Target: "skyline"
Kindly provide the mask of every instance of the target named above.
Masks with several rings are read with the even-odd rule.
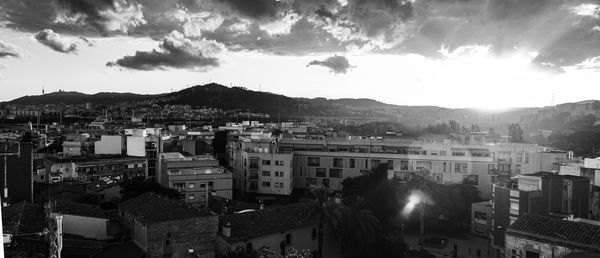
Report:
[[[395,105],[430,105],[454,108],[480,108],[535,107],[600,98],[600,92],[593,82],[600,80],[600,26],[597,3],[590,1],[518,1],[491,0],[486,2],[425,0],[400,2],[395,0],[305,1],[281,0],[226,1],[206,0],[185,1],[115,0],[99,2],[93,1],[55,0],[45,2],[8,0],[0,3],[0,87],[12,89],[0,96],[1,102],[27,95],[39,95],[43,86],[49,92],[61,90],[89,93],[104,92],[162,93],[194,85],[212,82],[271,92],[293,97],[369,98]]]

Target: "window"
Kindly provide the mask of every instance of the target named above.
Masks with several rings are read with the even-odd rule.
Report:
[[[404,160],[399,163],[401,163],[400,166],[401,164],[400,170],[406,170],[410,169],[408,167],[408,161]]]
[[[249,168],[252,169],[258,169],[258,159],[250,159],[250,163]]]
[[[318,157],[308,157],[307,160],[307,164],[308,166],[312,166],[316,167],[320,166],[320,158]]]
[[[393,170],[394,161],[392,160],[388,160],[387,163],[387,169],[389,170]]]
[[[284,172],[280,171],[276,171],[275,174],[276,177],[283,177],[284,176]]]
[[[284,161],[275,161],[275,165],[278,166],[284,166]]]
[[[188,197],[189,200],[194,200],[195,199],[195,195],[193,194],[189,194]]]
[[[317,230],[316,228],[312,228],[311,236],[312,240],[318,239],[317,238]]]
[[[270,185],[270,182],[264,181],[261,183],[262,187],[270,187],[271,183]]]
[[[316,185],[316,178],[306,178],[306,187],[308,187],[312,185]]]
[[[214,182],[213,181],[209,181],[208,184],[209,187],[214,187]]]
[[[381,164],[381,160],[374,159],[372,160],[371,161],[371,169],[375,169],[376,168]]]
[[[195,188],[195,184],[193,183],[189,183],[188,186],[189,189],[194,189]]]
[[[270,160],[262,160],[262,165],[270,165]]]
[[[262,171],[262,176],[270,176],[270,171]]]
[[[329,177],[332,178],[342,178],[342,173],[343,175],[342,169],[338,169],[330,168],[329,171]]]
[[[344,167],[343,166],[343,159],[341,158],[334,158],[333,161],[333,167],[340,168]]]
[[[322,180],[323,186],[326,186],[324,187],[329,188],[329,179],[327,178],[323,178]]]
[[[446,155],[446,151],[440,151],[439,154],[441,156],[445,156]]]
[[[316,177],[326,177],[326,169],[324,168],[316,168]]]
[[[166,240],[165,242],[165,246],[170,246],[170,240]]]
[[[516,155],[516,162],[518,163],[522,163],[523,161],[523,153],[521,152],[517,152]]]
[[[284,183],[282,182],[275,182],[275,188],[283,188],[284,187]]]
[[[515,172],[516,174],[520,174],[521,172],[521,164],[516,164]]]
[[[465,156],[465,152],[463,152],[453,151],[452,154],[452,156]]]
[[[495,164],[488,164],[488,174],[493,174],[497,173],[497,168],[496,170]]]
[[[527,163],[528,165],[529,161],[529,153],[525,153],[524,163]]]
[[[200,186],[201,190],[202,189],[206,188],[206,184],[205,183],[201,183]]]
[[[292,237],[290,233],[286,234],[286,240],[285,240],[287,245],[291,245]]]
[[[360,170],[359,175],[361,176],[365,176],[371,174],[371,171],[369,170]]]
[[[443,162],[443,173],[446,173],[447,171],[447,163],[445,162]]]
[[[349,162],[350,160],[349,164],[350,162],[349,167],[351,168],[355,168],[355,159],[350,159]]]
[[[185,188],[185,183],[173,183],[173,186],[172,187],[177,190],[180,191],[184,190]]]
[[[466,163],[455,163],[455,173],[465,173],[467,172],[468,164]]]

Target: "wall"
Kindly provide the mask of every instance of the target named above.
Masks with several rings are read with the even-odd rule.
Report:
[[[71,234],[87,238],[100,240],[104,240],[108,239],[107,232],[107,227],[108,219],[87,217],[80,216],[67,214],[63,214],[63,232],[67,234]]]
[[[558,245],[547,243],[541,242],[507,234],[506,237],[506,257],[511,257],[513,250],[516,250],[516,254],[522,253],[521,257],[525,257],[526,251],[536,252],[540,254],[540,258],[559,258],[576,251],[570,248]]]
[[[125,146],[124,145],[124,140],[123,136],[116,136],[102,135],[101,140],[96,142],[95,145],[95,154],[122,154]]]
[[[228,249],[232,251],[238,248],[245,248],[247,243],[251,242],[254,249],[257,249],[263,247],[268,247],[280,254],[281,253],[280,242],[286,240],[286,234],[292,234],[290,246],[299,251],[307,249],[314,251],[318,251],[318,234],[315,234],[314,238],[312,237],[313,229],[317,230],[318,225],[309,225],[271,234],[250,239],[247,241],[242,241],[233,243],[229,243],[220,236],[218,249],[220,254],[226,254]]]
[[[127,155],[130,156],[140,157],[144,157],[146,156],[145,145],[146,145],[144,137],[128,136],[127,139]]]
[[[248,181],[246,190],[249,191],[265,194],[282,195],[290,195],[293,189],[293,154],[262,153],[244,152],[242,154],[242,158],[246,160],[246,164],[245,169],[247,169],[246,180],[251,181],[256,181],[257,185],[257,190],[250,190],[249,187],[250,183]],[[250,159],[258,159],[258,169],[250,169]],[[250,178],[252,173],[257,173],[258,179],[254,179]],[[283,176],[275,176],[275,172],[283,172]],[[282,183],[284,187],[276,187],[275,183]],[[269,160],[269,165],[263,164],[263,160]],[[269,182],[269,186],[263,186],[262,182]],[[263,175],[263,171],[268,171],[270,175]],[[276,162],[283,162],[283,165],[277,165]]]

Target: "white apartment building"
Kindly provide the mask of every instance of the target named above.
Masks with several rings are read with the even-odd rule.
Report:
[[[195,207],[207,207],[210,195],[231,199],[232,198],[233,184],[233,177],[231,172],[227,171],[224,167],[220,166],[217,160],[211,156],[206,155],[192,156],[186,156],[180,153],[159,153],[160,161],[160,184],[166,187],[178,190],[185,198],[185,202],[190,204]]]
[[[373,137],[369,138],[349,137],[338,139],[322,137],[297,137],[287,135],[278,142],[279,153],[293,154],[294,188],[306,188],[312,184],[323,185],[332,189],[341,189],[341,183],[345,178],[365,175],[381,164],[387,164],[389,175],[400,176],[407,173],[418,172],[427,174],[440,183],[459,183],[474,184],[481,192],[483,198],[490,198],[492,190],[492,184],[500,179],[507,179],[511,176],[536,172],[557,170],[559,162],[566,160],[567,156],[565,152],[546,151],[534,144],[524,143],[486,143],[482,141],[466,144],[447,139],[434,138],[430,139],[417,139]]]

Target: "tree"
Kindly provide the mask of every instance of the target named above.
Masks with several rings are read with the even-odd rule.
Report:
[[[513,123],[509,125],[509,132],[510,142],[516,143],[520,143],[524,141],[523,138],[523,131],[519,124],[517,123]]]
[[[338,230],[343,250],[345,251],[344,256],[352,258],[355,257],[369,257],[370,252],[375,244],[380,231],[379,222],[374,212],[365,208],[365,204],[362,198],[358,197],[348,197],[344,200],[346,205],[342,207],[341,217],[339,219]]]
[[[328,189],[321,185],[317,186],[315,185],[311,185],[310,190],[311,193],[315,199],[316,203],[318,206],[319,215],[318,234],[318,247],[319,251],[318,254],[318,258],[322,258],[323,248],[323,236],[324,220],[328,213],[327,208],[327,202],[329,194],[329,189]]]

